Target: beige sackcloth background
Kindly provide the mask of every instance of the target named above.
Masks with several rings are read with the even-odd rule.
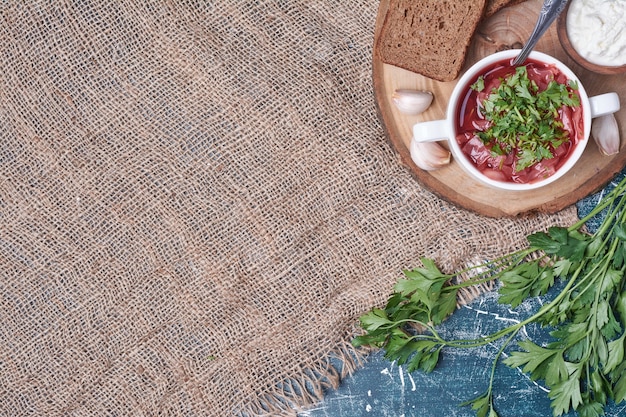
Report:
[[[0,416],[214,416],[291,415],[321,399],[325,388],[332,387],[364,357],[349,346],[360,314],[385,301],[403,268],[418,266],[420,256],[431,256],[446,269],[496,256],[524,244],[526,234],[553,224],[569,224],[577,218],[573,207],[557,215],[512,219],[489,219],[454,208],[420,186],[390,147],[376,113],[371,74],[372,38],[378,2],[325,0],[197,1],[3,1],[0,15]],[[331,367],[331,357],[346,360],[341,372]]]

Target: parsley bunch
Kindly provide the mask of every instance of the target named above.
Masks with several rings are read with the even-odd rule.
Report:
[[[502,346],[494,357],[488,387],[485,393],[463,404],[472,406],[478,417],[497,417],[493,392],[496,364],[500,361],[513,368],[520,368],[534,380],[543,380],[549,391],[553,415],[557,417],[574,409],[582,417],[596,417],[604,414],[604,408],[609,400],[620,403],[626,400],[626,279],[626,179],[624,179],[586,216],[570,227],[554,227],[528,236],[528,247],[492,261],[449,274],[441,272],[432,259],[422,258],[423,267],[404,271],[404,278],[398,281],[384,308],[375,308],[359,318],[365,333],[353,339],[355,347],[367,345],[385,349],[385,357],[407,367],[409,373],[418,370],[430,372],[435,368],[444,349],[478,347],[501,340]],[[560,280],[564,287],[528,318],[483,337],[467,340],[446,340],[439,335],[436,327],[455,311],[459,289],[483,284],[499,280],[499,303],[509,304],[513,309],[530,297],[543,296]],[[523,327],[533,322],[549,330],[551,343],[539,345],[528,339],[523,339],[506,359],[502,359],[503,353]],[[600,215],[605,216],[595,234],[583,232],[584,223]]]
[[[494,87],[485,100],[481,103],[483,116],[491,123],[485,131],[475,133],[494,155],[504,155],[513,154],[517,156],[516,168],[518,172],[545,159],[554,158],[554,150],[570,139],[569,134],[563,127],[558,111],[562,106],[575,107],[580,105],[579,96],[573,92],[578,89],[576,82],[570,80],[567,86],[552,79],[543,91],[539,91],[537,84],[528,78],[527,66],[518,66],[514,73],[504,77],[498,87]],[[484,79],[481,75],[471,88],[479,92],[485,90]]]

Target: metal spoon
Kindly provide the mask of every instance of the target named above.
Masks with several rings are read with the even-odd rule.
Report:
[[[513,62],[513,67],[522,64],[526,59],[538,41],[541,37],[563,10],[569,0],[544,0],[538,19],[531,35],[519,54]]]

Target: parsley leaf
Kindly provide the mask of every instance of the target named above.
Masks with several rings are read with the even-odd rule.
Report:
[[[516,157],[515,169],[519,172],[544,160],[553,158],[555,150],[570,138],[560,121],[558,110],[563,106],[576,107],[580,105],[579,97],[575,92],[578,86],[574,83],[560,84],[552,79],[544,90],[540,91],[536,83],[529,78],[526,65],[515,68],[515,72],[503,78],[498,86],[493,88],[488,96],[481,104],[481,112],[491,124],[483,131],[476,132],[477,136],[497,155],[509,154],[513,153]],[[470,88],[480,92],[486,87],[482,76]]]

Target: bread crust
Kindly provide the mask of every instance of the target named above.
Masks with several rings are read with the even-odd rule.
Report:
[[[485,18],[489,17],[493,15],[502,9],[506,7],[512,6],[526,1],[527,0],[488,0],[487,5],[485,9]]]

